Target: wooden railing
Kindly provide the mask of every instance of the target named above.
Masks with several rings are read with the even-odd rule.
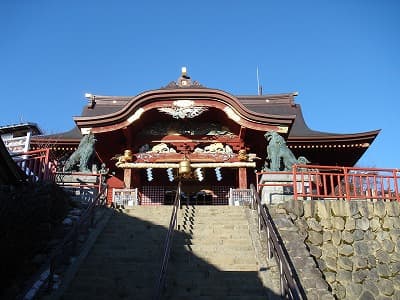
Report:
[[[159,275],[157,279],[154,297],[152,298],[155,300],[161,299],[161,295],[165,287],[166,278],[169,259],[172,246],[173,234],[177,228],[178,222],[178,212],[180,208],[181,188],[181,182],[179,182],[175,196],[172,212],[171,216],[168,231],[164,243],[164,248],[163,255]]]
[[[311,165],[294,165],[292,172],[270,172],[266,171],[256,173],[257,177],[257,190],[260,191],[263,186],[278,186],[285,187],[292,192],[295,200],[300,199],[339,199],[348,200],[359,199],[400,201],[400,195],[399,191],[400,181],[400,170],[396,169],[368,168],[346,167]],[[279,175],[287,175],[288,180],[284,181],[274,180]]]
[[[18,154],[11,155],[11,156],[15,162],[22,170],[27,176],[29,182],[33,182],[54,181],[56,167],[53,163],[49,161],[49,155],[50,149],[46,148],[48,149],[43,149],[30,151]]]
[[[259,235],[263,231],[265,232],[267,240],[266,247],[268,259],[274,257],[279,268],[280,284],[280,289],[281,295],[286,299],[307,299],[295,269],[290,259],[290,257],[280,237],[272,219],[266,207],[261,204],[261,200],[258,192],[253,184],[249,185],[253,193],[252,209],[257,210],[258,226]]]

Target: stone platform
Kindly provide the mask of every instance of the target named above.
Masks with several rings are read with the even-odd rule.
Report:
[[[260,184],[266,184],[269,186],[263,186],[261,190],[261,199],[263,204],[271,204],[282,203],[293,199],[293,192],[294,182],[295,182],[298,193],[303,193],[303,187],[307,193],[310,187],[310,182],[313,180],[312,175],[296,175],[296,179],[292,174],[263,174],[260,179]]]

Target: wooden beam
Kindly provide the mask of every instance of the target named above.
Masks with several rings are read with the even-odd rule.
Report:
[[[255,168],[257,163],[253,162],[224,162],[220,163],[216,162],[208,162],[210,163],[205,162],[205,163],[190,163],[191,168],[214,168],[218,167],[225,168],[247,168],[245,167]],[[143,168],[179,168],[179,163],[116,163],[116,167],[126,169]]]

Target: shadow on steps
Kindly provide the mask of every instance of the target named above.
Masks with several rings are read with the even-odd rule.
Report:
[[[96,241],[71,282],[63,294],[57,299],[152,299],[161,261],[163,243],[168,229],[168,225],[172,207],[168,206],[159,206],[155,207],[141,207],[125,211],[115,211],[108,223]],[[196,255],[186,241],[193,240],[191,235],[184,231],[177,231],[174,236],[173,250],[167,273],[167,287],[164,294],[164,299],[278,299],[281,297],[263,286],[258,276],[257,265],[248,262],[238,264],[231,260],[230,256],[235,255],[234,250],[226,251],[222,249],[218,256],[226,254],[226,260],[222,267]]]

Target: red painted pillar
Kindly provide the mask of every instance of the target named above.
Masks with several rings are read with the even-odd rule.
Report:
[[[124,178],[125,188],[130,189],[132,188],[132,169],[126,168],[128,169],[124,169]]]
[[[244,167],[240,168],[239,169],[239,174],[238,172],[239,178],[239,189],[247,189],[247,169]]]

